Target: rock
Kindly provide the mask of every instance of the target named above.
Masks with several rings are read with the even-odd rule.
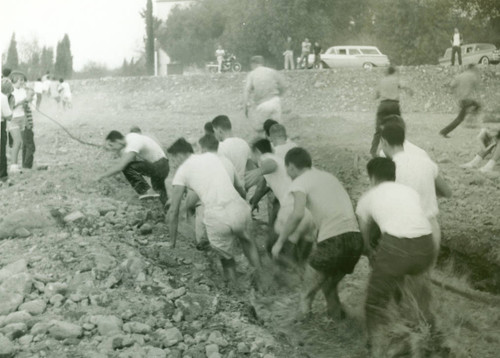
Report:
[[[0,310],[0,315],[5,315],[10,313],[16,311],[23,301],[24,298],[23,295],[16,293],[4,291],[4,290],[0,288],[0,303],[1,301]]]
[[[28,271],[27,270],[27,264],[26,260],[22,259],[20,259],[3,267],[0,271],[0,283],[1,283],[7,278],[19,273]]]
[[[177,328],[173,327],[165,330],[161,329],[157,331],[160,340],[163,344],[164,346],[169,347],[170,347],[182,341],[183,339],[182,333]]]
[[[121,352],[118,356],[118,358],[147,358],[145,350],[141,347],[137,345],[134,345],[133,347],[125,349],[125,350]]]
[[[152,233],[153,231],[153,226],[147,222],[140,227],[139,231],[141,235],[148,235]]]
[[[10,339],[13,340],[18,338],[22,336],[27,333],[28,329],[26,324],[24,323],[12,323],[0,329],[0,332]]]
[[[205,352],[207,357],[210,358],[211,356],[215,354],[219,354],[219,348],[217,344],[209,344],[205,346]]]
[[[81,327],[72,323],[61,321],[53,320],[49,323],[50,325],[48,331],[49,335],[56,339],[60,340],[64,339],[73,338],[78,338],[82,336],[83,332]]]
[[[174,300],[182,296],[186,293],[186,288],[184,287],[180,287],[180,288],[173,290],[167,294],[167,299],[170,300]]]
[[[17,311],[19,312],[14,312],[10,314],[1,322],[0,327],[6,326],[10,324],[17,323],[23,323],[27,325],[30,325],[31,320],[32,322],[32,317],[28,312],[24,311]]]
[[[50,296],[49,302],[56,307],[57,307],[61,306],[64,300],[64,296],[60,294],[56,294],[51,297]]]
[[[243,342],[239,342],[237,346],[238,353],[245,354],[246,354],[250,353],[250,347],[249,349],[248,345]]]
[[[23,303],[19,308],[19,310],[21,310],[25,311],[34,316],[42,314],[44,312],[46,308],[46,304],[44,300],[38,299],[36,300],[35,300]]]
[[[64,219],[65,222],[68,223],[74,222],[84,218],[86,216],[80,211],[75,211],[65,216]]]
[[[163,350],[159,348],[150,346],[145,346],[144,348],[146,352],[147,357],[150,358],[166,358],[167,356],[166,352]]]
[[[96,325],[99,332],[102,336],[111,336],[121,334],[122,332],[123,321],[119,318],[115,316],[109,315],[100,315],[91,317],[90,322]]]
[[[32,342],[34,337],[33,336],[28,334],[29,335],[25,335],[20,338],[19,339],[18,341],[20,345],[25,346],[27,346]]]
[[[89,331],[93,330],[96,326],[94,324],[90,323],[84,323],[82,326],[84,330]]]
[[[0,222],[0,239],[3,239],[14,236],[17,229],[23,228],[27,230],[35,228],[44,228],[54,226],[55,222],[51,216],[49,211],[41,208],[37,208],[35,209],[22,209],[15,211],[4,217],[2,222]]]
[[[148,325],[143,323],[137,322],[128,322],[123,325],[123,331],[129,333],[143,334],[147,334],[151,332],[151,326]]]
[[[29,273],[25,272],[21,272],[13,275],[3,280],[2,285],[1,283],[0,289],[4,289],[3,290],[21,294],[24,296],[28,295],[31,291],[33,285],[33,281],[32,277]]]
[[[181,310],[186,321],[192,321],[199,317],[203,313],[207,314],[209,312],[215,309],[213,302],[214,298],[213,296],[202,294],[195,294],[189,293],[175,301],[176,307]]]
[[[213,343],[218,345],[219,346],[226,347],[228,344],[227,340],[222,336],[221,332],[217,331],[213,331],[209,336],[207,340],[208,343]]]
[[[103,253],[98,253],[93,255],[94,269],[101,272],[108,272],[112,270],[117,264],[116,259],[113,257],[107,254]]]
[[[130,347],[134,344],[134,340],[129,336],[125,336],[119,335],[121,336],[116,336],[112,338],[112,348],[113,350],[127,348],[125,347]]]
[[[63,296],[67,294],[68,290],[68,285],[64,283],[58,282],[49,282],[45,287],[44,292],[45,296],[49,298],[57,294],[63,295]]]
[[[31,236],[31,232],[25,228],[23,227],[21,228],[17,228],[15,231],[13,236],[19,238],[26,238],[30,236]]]
[[[110,212],[113,212],[117,210],[117,208],[113,205],[109,203],[101,203],[97,208],[97,210],[101,216],[104,216]]]
[[[14,345],[11,341],[11,340],[4,336],[0,334],[0,358],[13,358],[16,352],[15,349]]]
[[[46,322],[40,322],[38,323],[37,323],[32,327],[30,332],[32,336],[42,335],[46,334],[48,330],[50,327],[50,323]]]

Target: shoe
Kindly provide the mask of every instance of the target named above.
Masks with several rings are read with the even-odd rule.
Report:
[[[489,172],[492,172],[495,165],[495,161],[493,160],[489,160],[483,167],[478,170],[483,173]]]
[[[17,174],[22,172],[22,171],[19,165],[17,164],[11,164],[9,168],[9,172],[12,174]]]
[[[139,196],[140,201],[141,200],[144,200],[154,198],[159,198],[160,196],[161,195],[157,193],[152,190],[148,190],[147,192]]]

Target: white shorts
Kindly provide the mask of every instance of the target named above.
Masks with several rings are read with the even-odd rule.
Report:
[[[26,125],[26,119],[25,115],[20,117],[13,118],[8,122],[7,127],[7,131],[18,130],[22,131],[25,129]]]
[[[238,234],[243,234],[247,231],[251,222],[251,210],[249,205],[242,199],[233,201],[224,207],[210,208],[205,207],[204,218],[205,227],[208,239],[213,249],[226,259],[234,258],[238,251]]]
[[[257,132],[262,132],[264,122],[268,119],[272,119],[281,122],[281,113],[282,115],[281,106],[281,100],[279,96],[276,96],[264,102],[263,102],[256,107],[252,116],[252,124],[254,128]]]

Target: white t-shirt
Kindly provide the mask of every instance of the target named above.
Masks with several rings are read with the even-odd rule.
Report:
[[[269,159],[274,161],[277,165],[277,169],[273,173],[264,175],[266,181],[268,186],[269,186],[280,203],[283,205],[285,199],[289,191],[291,183],[291,179],[288,175],[285,168],[283,159],[274,154],[266,153],[261,156],[261,162]]]
[[[63,98],[71,98],[71,92],[69,84],[66,82],[64,82],[59,85],[58,90]]]
[[[306,194],[307,198],[306,206],[310,211],[319,230],[317,242],[319,242],[349,232],[359,232],[357,220],[348,194],[336,177],[329,173],[312,168],[314,169],[308,170],[298,177],[293,180],[289,190],[292,193],[298,192]]]
[[[357,206],[356,213],[362,220],[367,221],[371,219],[378,225],[382,233],[386,233],[399,238],[415,238],[430,234],[432,231],[431,226],[422,209],[418,193],[413,189],[405,185],[393,182],[384,182],[371,189],[362,196],[359,201]]]
[[[44,84],[40,81],[35,81],[34,84],[34,90],[36,94],[42,94],[44,90]]]
[[[234,167],[240,183],[244,184],[244,179],[246,168],[247,161],[251,158],[251,150],[247,142],[240,138],[234,137],[230,137],[232,138],[227,138],[223,141],[219,143],[218,154],[223,156],[230,160]]]
[[[16,107],[13,109],[13,118],[16,118],[21,117],[25,115],[24,111],[23,106],[16,106],[20,103],[25,100],[27,96],[27,91],[23,88],[15,88],[12,94],[14,96],[15,102]]]
[[[284,160],[285,157],[288,151],[293,148],[298,147],[298,145],[294,142],[290,140],[287,140],[287,142],[283,144],[275,146],[274,149],[274,153],[283,160]]]
[[[136,133],[130,133],[125,136],[126,145],[122,152],[126,153],[131,152],[136,153],[137,158],[148,162],[153,163],[161,159],[166,157],[162,149],[159,144],[152,139],[144,135]]]
[[[439,212],[435,187],[435,180],[438,175],[438,166],[431,160],[420,155],[419,155],[404,151],[396,154],[392,158],[396,165],[396,182],[407,185],[415,190],[420,196],[421,204],[425,214],[428,218],[436,216]]]
[[[231,182],[235,183],[236,171],[233,165],[230,160],[225,157],[221,155],[217,155],[219,159],[220,159],[230,178]]]
[[[202,154],[193,154],[178,168],[173,178],[172,185],[178,185],[187,187],[196,193],[205,207],[205,211],[215,209],[223,208],[233,201],[242,199],[236,191],[224,166],[217,154],[207,152]]]
[[[458,33],[454,33],[453,38],[453,46],[460,46],[460,34]]]
[[[430,158],[427,152],[421,148],[407,140],[405,140],[403,144],[403,148],[406,153],[422,156],[430,159]],[[386,156],[382,149],[380,152],[380,156],[382,157],[386,157]]]
[[[0,102],[1,108],[1,119],[3,122],[4,118],[6,118],[12,116],[12,111],[9,105],[8,98],[5,94],[1,93],[0,92],[1,98],[1,104]]]

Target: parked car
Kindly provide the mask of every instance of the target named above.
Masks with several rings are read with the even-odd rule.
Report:
[[[380,52],[379,48],[372,46],[335,46],[327,49],[324,53],[320,55],[321,60],[320,64],[320,68],[345,67],[358,67],[368,69],[375,67],[385,67],[390,65],[388,57]],[[309,55],[309,64],[314,63],[314,55]]]
[[[482,65],[495,64],[500,63],[500,50],[496,49],[495,45],[491,44],[481,43],[475,43],[473,44],[467,44],[461,46],[462,59],[462,65],[475,64],[484,64]],[[444,56],[439,59],[439,63],[442,65],[451,65],[451,58],[452,48],[448,48],[445,52]],[[458,63],[458,59],[456,55],[455,61]]]

